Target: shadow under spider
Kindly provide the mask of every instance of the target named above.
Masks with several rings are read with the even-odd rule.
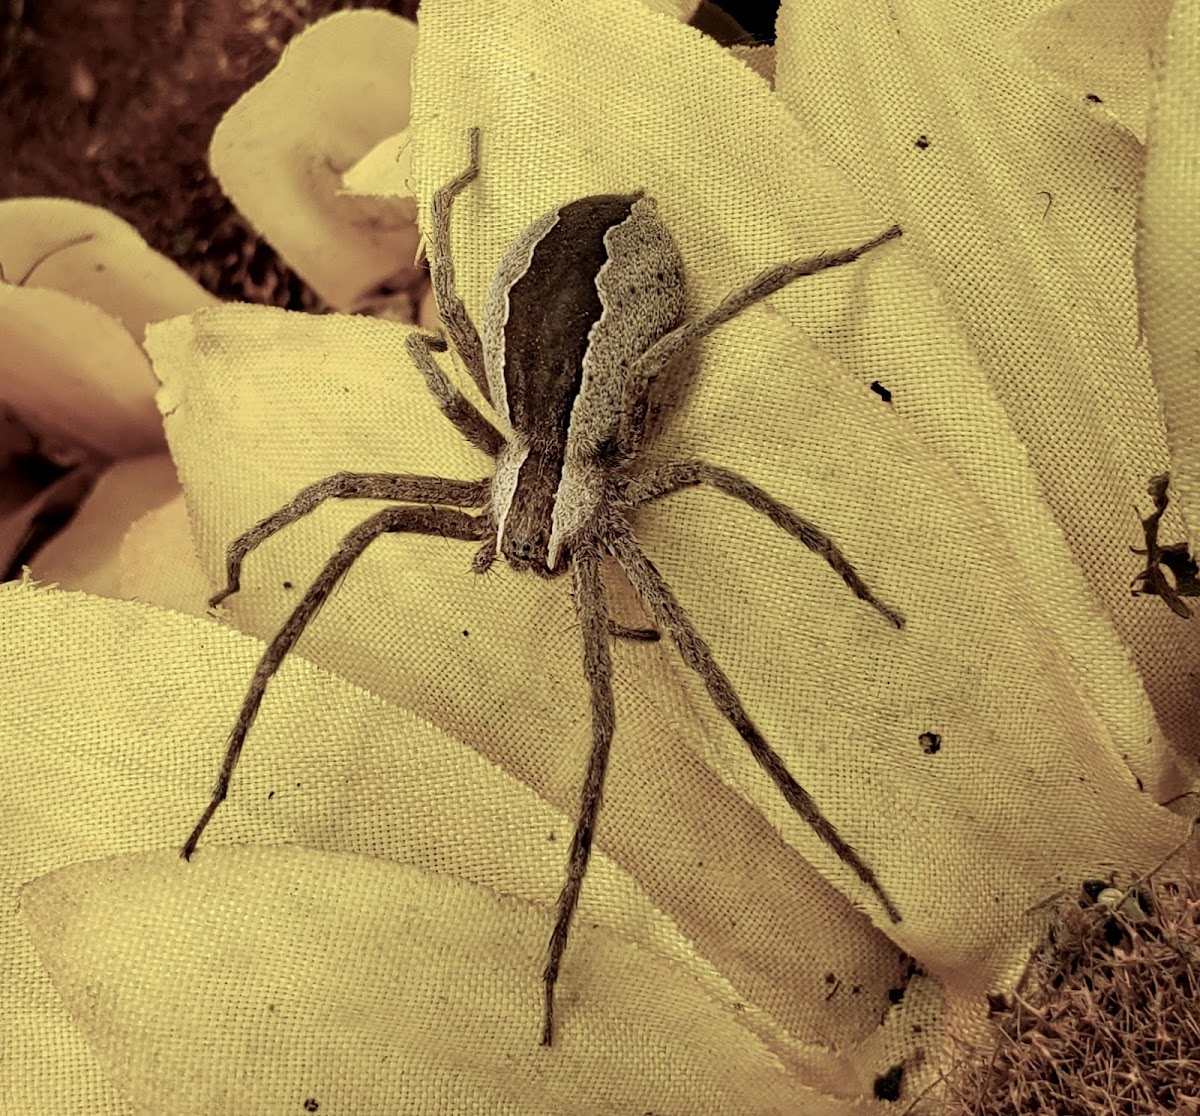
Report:
[[[799,278],[851,262],[902,233],[897,225],[856,248],[772,266],[694,321],[684,322],[684,266],[669,232],[643,194],[589,196],[535,220],[505,251],[488,290],[481,337],[457,293],[450,244],[452,202],[479,174],[479,129],[471,129],[468,168],[436,192],[432,201],[431,272],[437,306],[451,341],[479,389],[513,433],[507,438],[455,388],[431,355],[448,348],[443,337],[412,332],[406,347],[443,414],[469,442],[496,460],[494,477],[473,481],[402,474],[341,473],[306,487],[288,504],[249,529],[227,548],[226,585],[209,603],[214,606],[239,590],[242,561],[263,541],[329,499],[375,498],[401,503],[371,515],[348,533],[262,654],[230,737],[213,798],[181,850],[187,860],[223,799],[268,682],[335,586],[372,541],[385,533],[413,532],[482,543],[472,568],[482,574],[502,555],[512,568],[550,578],[570,570],[591,707],[592,747],[544,972],[543,1046],[553,1042],[555,985],[589,858],[615,724],[610,638],[653,639],[663,629],[788,802],[829,848],[872,889],[893,923],[902,917],[871,869],[840,835],[755,726],[707,645],[631,530],[627,513],[689,487],[706,483],[749,505],[824,559],[853,593],[900,629],[902,614],[876,598],[829,536],[740,475],[696,459],[644,469],[637,466],[652,384],[672,359],[723,323]],[[621,628],[609,619],[600,563],[605,552],[616,558],[656,629]]]

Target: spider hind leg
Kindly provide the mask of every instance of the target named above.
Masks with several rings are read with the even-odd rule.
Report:
[[[601,801],[609,753],[615,726],[615,708],[612,687],[612,666],[606,601],[599,554],[592,547],[581,547],[573,556],[572,564],[574,600],[582,631],[584,645],[583,668],[590,692],[592,743],[581,799],[580,810],[568,856],[567,877],[559,896],[543,979],[544,993],[544,1015],[541,1045],[552,1045],[554,1032],[554,993],[572,919],[589,862],[596,820]]]
[[[637,542],[627,524],[614,518],[606,544],[617,559],[655,623],[671,637],[686,664],[699,674],[714,704],[747,744],[754,758],[771,778],[786,800],[829,848],[874,892],[893,923],[902,921],[899,911],[870,868],[823,814],[812,797],[798,782],[749,717],[728,677],[716,662],[707,644],[696,630],[671,589]]]

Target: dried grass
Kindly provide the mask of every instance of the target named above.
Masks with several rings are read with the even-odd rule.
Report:
[[[1141,1116],[1200,1113],[1200,891],[1191,879],[1156,880],[1153,875],[1122,893],[1102,881],[1085,884],[1079,899],[1061,905],[1048,941],[1035,957],[1011,1000],[994,1005],[999,1024],[996,1045],[989,1050],[961,1047],[946,1077],[941,1108],[910,1106],[910,1111],[939,1112],[946,1116],[1011,1116],[1027,1114],[1066,1116]]]

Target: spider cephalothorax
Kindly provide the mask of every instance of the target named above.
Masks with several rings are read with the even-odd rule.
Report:
[[[493,478],[469,481],[401,474],[341,473],[312,485],[229,545],[226,587],[211,600],[212,606],[238,590],[244,557],[268,537],[330,498],[373,498],[400,502],[367,518],[349,533],[268,646],[255,673],[230,739],[213,798],[181,851],[188,859],[221,801],[269,680],[335,585],[370,543],[384,533],[417,532],[480,542],[473,568],[480,573],[501,556],[515,569],[550,577],[569,571],[583,642],[583,668],[591,694],[592,748],[545,969],[543,1045],[553,1042],[554,990],[570,924],[588,864],[615,721],[610,638],[656,639],[663,629],[783,795],[826,844],[873,890],[892,922],[901,921],[895,906],[870,869],[827,819],[756,728],[709,649],[636,539],[630,524],[636,508],[690,486],[707,483],[750,505],[825,559],[852,591],[899,628],[903,617],[874,596],[830,538],[737,473],[697,460],[638,468],[651,386],[661,371],[683,350],[747,307],[803,276],[852,262],[902,231],[895,226],[854,249],[776,265],[728,296],[706,315],[680,325],[685,292],[682,260],[652,201],[639,193],[590,196],[557,208],[535,221],[511,243],[496,268],[485,300],[482,338],[457,294],[449,238],[450,206],[479,172],[479,132],[471,129],[469,167],[433,195],[431,238],[433,291],[450,339],[472,378],[501,419],[504,435],[455,388],[431,355],[448,347],[441,337],[412,332],[406,346],[443,413],[466,439],[497,461]],[[609,620],[600,562],[606,553],[617,559],[655,628],[627,629]]]

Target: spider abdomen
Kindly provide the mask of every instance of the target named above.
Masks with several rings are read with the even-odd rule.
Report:
[[[496,268],[486,300],[482,343],[491,399],[514,433],[497,463],[492,499],[498,523],[497,547],[514,568],[552,571],[572,540],[588,529],[603,489],[599,457],[616,436],[621,400],[631,365],[652,343],[679,323],[684,303],[683,262],[652,201],[638,194],[586,196],[542,216],[513,241]]]

